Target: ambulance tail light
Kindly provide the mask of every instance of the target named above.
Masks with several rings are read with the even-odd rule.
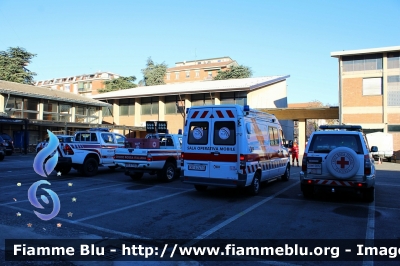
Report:
[[[184,165],[184,152],[181,152],[181,167],[185,166]]]
[[[152,155],[150,154],[148,154],[146,160],[147,161],[153,161]]]
[[[371,173],[371,163],[369,155],[364,155],[364,175],[370,175]]]
[[[302,171],[305,172],[307,171],[307,153],[304,153],[302,161]]]
[[[65,144],[63,148],[64,153],[67,155],[73,155],[74,153],[73,149],[67,144]]]
[[[246,161],[246,156],[242,154],[240,154],[240,170],[243,170],[243,173],[245,173],[246,166],[246,162],[245,159]]]

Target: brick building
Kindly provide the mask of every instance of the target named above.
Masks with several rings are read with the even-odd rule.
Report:
[[[226,57],[213,58],[207,59],[202,59],[190,61],[176,62],[174,67],[168,68],[166,74],[163,81],[167,84],[175,83],[192,82],[208,80],[212,80],[217,74],[221,70],[225,70],[232,66],[238,66],[237,62],[226,56]]]
[[[177,133],[179,129],[183,129],[183,125],[185,120],[185,109],[193,106],[213,104],[231,104],[248,105],[252,108],[287,108],[287,91],[286,80],[290,75],[284,76],[274,76],[224,80],[218,80],[203,82],[182,83],[153,86],[148,86],[109,92],[93,96],[91,98],[100,100],[113,105],[112,108],[103,108],[103,121],[110,123],[110,124],[143,127],[146,121],[167,121],[170,133]],[[293,121],[280,121],[287,139],[293,139]],[[135,136],[139,137],[138,133],[144,135],[144,132],[134,132]]]
[[[94,95],[98,94],[98,90],[105,88],[104,81],[111,80],[119,77],[120,75],[109,72],[95,72],[97,73],[72,76],[64,77],[60,78],[56,78],[48,80],[37,81],[34,86],[50,88],[69,92],[86,96]]]
[[[339,68],[339,102],[340,106],[339,121],[344,124],[360,124],[364,128],[366,133],[375,132],[383,132],[393,134],[394,150],[397,158],[400,158],[400,46],[388,47],[346,51],[332,52],[331,57],[338,58]]]

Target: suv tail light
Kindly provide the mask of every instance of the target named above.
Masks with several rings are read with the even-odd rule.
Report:
[[[371,173],[371,163],[369,155],[364,155],[364,175],[370,175]]]
[[[307,171],[307,153],[304,153],[302,161],[302,171],[305,172]]]
[[[73,149],[67,144],[65,144],[63,148],[65,154],[69,155],[73,155],[74,153]]]
[[[181,167],[184,167],[184,152],[181,152]]]

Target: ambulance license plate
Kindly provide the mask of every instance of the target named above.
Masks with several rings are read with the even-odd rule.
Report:
[[[130,168],[137,168],[138,166],[138,164],[127,163],[126,162],[125,167]]]
[[[189,164],[188,167],[189,170],[204,171],[206,170],[206,165],[196,164]]]

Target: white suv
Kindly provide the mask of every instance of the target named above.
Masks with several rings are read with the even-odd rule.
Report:
[[[320,127],[320,131],[313,132],[306,147],[302,163],[302,170],[300,173],[301,189],[305,197],[311,197],[316,191],[323,191],[333,193],[339,191],[348,191],[355,192],[362,195],[364,199],[368,202],[374,201],[375,172],[374,160],[370,152],[378,152],[377,146],[372,146],[370,150],[361,126],[351,125],[326,125]]]

